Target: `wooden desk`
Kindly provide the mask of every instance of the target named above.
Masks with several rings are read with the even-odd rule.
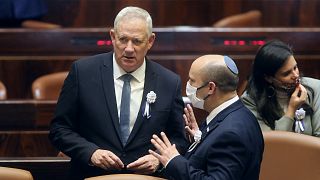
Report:
[[[49,131],[40,131],[36,130],[28,131],[20,130],[18,131],[0,131],[0,157],[28,157],[47,156],[52,157],[57,156],[58,152],[53,146],[50,142],[48,138]]]
[[[168,55],[182,55],[216,53],[219,54],[255,54],[259,46],[259,41],[265,41],[276,38],[294,46],[295,54],[319,54],[320,50],[320,28],[219,28],[203,27],[199,28],[195,27],[172,27],[168,28],[155,28],[153,29],[156,34],[156,40],[149,54]],[[0,29],[0,55],[2,59],[8,56],[62,56],[77,56],[90,55],[105,52],[112,50],[112,46],[108,32],[109,28],[61,28],[63,29],[47,30],[19,29]]]
[[[48,139],[49,129],[49,125],[53,115],[54,110],[56,105],[56,101],[47,101],[25,100],[8,100],[6,101],[0,101],[0,157],[23,157],[46,156],[57,156],[58,152],[52,145]]]
[[[56,101],[48,101],[26,100],[7,100],[5,101],[0,101],[0,130],[48,130],[48,127],[53,116],[53,114],[56,105]]]

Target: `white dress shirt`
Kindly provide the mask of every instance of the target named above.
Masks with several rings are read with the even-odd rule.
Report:
[[[135,71],[130,74],[134,77],[130,83],[131,87],[130,106],[130,132],[131,132],[135,123],[140,107],[143,94],[144,85],[145,77],[145,71],[146,67],[145,58],[144,61],[142,65]],[[117,63],[115,59],[115,55],[113,53],[113,71],[115,90],[116,99],[119,119],[120,119],[120,112],[121,98],[123,85],[123,81],[120,77],[126,73]]]

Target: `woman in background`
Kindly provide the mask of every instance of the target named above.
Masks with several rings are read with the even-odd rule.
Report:
[[[299,71],[296,60],[290,47],[281,41],[275,40],[268,42],[259,49],[254,60],[251,74],[249,77],[248,84],[242,98],[245,105],[252,111],[259,121],[260,126],[263,131],[274,130],[291,131],[316,136],[320,136],[320,80],[307,77],[301,77]]]

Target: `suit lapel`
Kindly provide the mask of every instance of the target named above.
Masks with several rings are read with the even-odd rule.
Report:
[[[146,97],[149,92],[152,91],[156,92],[156,88],[157,76],[152,65],[150,61],[146,60],[146,67],[145,82],[144,87],[143,94],[139,111],[137,117],[136,121],[128,139],[127,145],[128,144],[129,144],[137,133],[144,121],[147,120],[146,117],[143,117],[144,110],[146,102]]]
[[[114,127],[116,130],[118,134],[119,139],[120,141],[120,133],[119,120],[117,106],[115,95],[114,82],[113,78],[109,78],[114,76],[113,75],[112,53],[108,53],[105,59],[104,58],[104,62],[103,66],[101,66],[100,70],[101,74],[103,87],[107,104],[108,110],[111,116]]]
[[[201,141],[197,144],[195,148],[193,148],[191,152],[187,151],[187,153],[185,155],[186,158],[188,159],[196,150],[201,144],[208,135],[211,132],[218,127],[220,123],[223,119],[219,118],[217,118],[217,115],[209,124],[209,125],[204,127],[201,131],[202,131]],[[209,131],[207,131],[207,129],[209,126]]]
[[[204,127],[204,128],[200,143],[190,152],[187,152],[185,156],[188,158],[191,156],[204,140],[207,136],[215,130],[230,113],[240,108],[241,108],[242,104],[243,103],[239,100],[237,101],[219,113],[218,113],[216,117],[211,120],[207,127]],[[209,131],[207,131],[207,128],[209,128]]]

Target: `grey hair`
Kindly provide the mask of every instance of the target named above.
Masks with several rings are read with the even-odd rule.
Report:
[[[205,65],[201,68],[203,80],[204,82],[208,82],[213,81],[221,91],[226,91],[226,92],[230,91],[234,91],[236,90],[238,85],[239,79],[238,75],[232,73],[226,66],[222,64],[218,64],[210,62]]]
[[[152,33],[152,19],[150,15],[146,10],[142,9],[143,8],[129,6],[122,9],[117,15],[114,21],[114,28],[116,32],[117,30],[120,22],[125,19],[137,18],[140,19],[145,20],[145,21],[147,25],[147,31],[148,37],[150,37]]]

